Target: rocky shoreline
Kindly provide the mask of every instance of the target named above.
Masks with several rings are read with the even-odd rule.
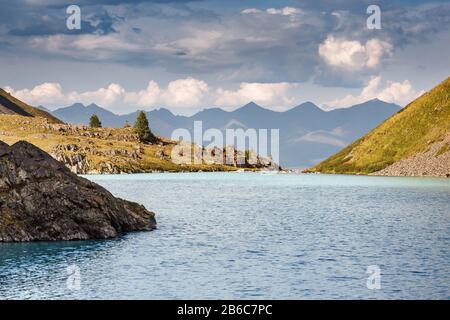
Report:
[[[21,141],[10,146],[0,141],[0,242],[44,241],[102,239],[112,238],[126,232],[137,231],[149,231],[156,228],[155,214],[138,204],[114,197],[111,193],[102,187],[86,179],[79,177],[62,164],[40,149],[29,143]]]
[[[92,157],[102,157],[105,159],[116,159],[116,157],[122,157],[138,161],[144,157],[144,146],[139,144],[131,151],[124,149],[112,148],[105,152],[100,151],[93,147],[83,147],[76,144],[59,144],[48,153],[55,159],[66,165],[73,173],[85,175],[96,174],[122,174],[145,173],[164,172],[164,170],[144,170],[138,167],[132,168],[125,168],[117,165],[118,161],[109,161],[105,160],[98,164],[94,165],[90,159]],[[255,154],[251,162],[246,160],[245,151],[239,151],[233,148],[221,148],[215,147],[208,149],[204,147],[196,147],[192,146],[192,153],[201,158],[203,154],[207,155],[216,154],[222,155],[218,161],[212,157],[204,156],[204,160],[210,164],[215,165],[216,170],[210,171],[222,171],[226,165],[230,168],[254,170],[269,170],[278,171],[283,169],[269,158],[259,156]],[[164,161],[172,161],[171,156],[162,150],[156,152],[155,156]],[[231,154],[231,160],[229,164],[224,163],[228,158],[228,154]],[[191,172],[192,169],[184,171],[181,166],[179,172]],[[238,158],[245,159],[244,163],[239,163]],[[203,171],[206,169],[199,166],[197,171]]]
[[[131,128],[91,128],[86,126],[49,123],[47,119],[7,115],[0,115],[0,140],[12,145],[19,141],[26,141],[40,148],[57,160],[65,164],[74,174],[121,174],[167,172],[196,172],[235,171],[239,169],[252,170],[278,170],[279,166],[270,159],[257,156],[255,162],[249,163],[240,163],[237,158],[246,156],[248,152],[243,152],[230,148],[218,148],[208,149],[199,146],[195,147],[192,145],[191,154],[197,156],[203,152],[207,155],[203,162],[179,163],[171,157],[173,148],[181,146],[182,142],[161,138],[157,143],[143,143]],[[227,163],[208,157],[208,154],[222,155],[227,158]]]
[[[401,160],[380,171],[370,174],[377,176],[405,176],[428,177],[443,177],[450,178],[450,133],[443,140],[431,144],[427,151]]]

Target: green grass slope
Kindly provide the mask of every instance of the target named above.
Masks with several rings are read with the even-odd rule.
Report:
[[[316,166],[307,171],[310,172],[356,174],[369,174],[380,170],[402,159],[427,151],[430,145],[441,140],[450,133],[450,77],[428,92],[418,98],[366,135]]]
[[[47,112],[31,106],[21,101],[14,97],[4,90],[0,88],[0,100],[6,99],[7,105],[3,106],[3,109],[8,110],[10,114],[15,114],[25,116],[29,116],[46,118],[49,123],[62,124],[63,122]]]

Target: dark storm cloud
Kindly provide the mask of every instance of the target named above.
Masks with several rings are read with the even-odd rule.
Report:
[[[118,21],[120,20],[112,17],[107,17],[108,14],[96,15],[96,18],[101,17],[97,25],[92,22],[84,20],[81,21],[81,30],[69,30],[66,26],[66,17],[62,18],[61,16],[56,17],[52,17],[48,20],[44,21],[37,21],[32,24],[10,30],[8,34],[15,36],[44,36],[62,34],[72,35],[81,34],[107,34],[117,32],[113,26],[114,21]]]
[[[287,3],[262,1],[229,2],[231,7],[223,10],[224,4],[216,1],[184,0],[119,0],[37,1],[32,4],[22,1],[5,1],[0,14],[0,33],[2,37],[1,50],[27,51],[22,41],[12,41],[16,38],[29,37],[44,45],[32,48],[42,54],[69,60],[117,63],[132,66],[157,66],[174,73],[197,74],[217,74],[218,78],[234,82],[263,82],[269,80],[275,82],[289,81],[296,82],[311,80],[321,85],[353,87],[362,85],[372,73],[379,71],[378,67],[370,70],[336,70],[327,65],[318,54],[319,45],[330,35],[349,41],[358,41],[363,45],[369,40],[375,38],[391,43],[394,50],[414,42],[429,42],[433,35],[441,31],[450,29],[450,4],[439,1],[431,4],[421,1],[377,1],[382,10],[382,30],[370,30],[366,28],[367,6],[373,4],[373,0],[358,0],[290,1],[289,6],[303,9],[299,14],[269,13],[266,8],[283,8]],[[91,39],[89,50],[72,45],[72,39],[63,43],[51,52],[44,51],[48,36],[69,34],[115,36],[102,45],[92,43],[102,39]],[[67,30],[65,8],[72,3],[82,6],[82,27],[80,31]],[[240,13],[245,8],[256,8],[254,14]]]
[[[393,39],[394,42],[400,47],[412,42],[423,41],[428,41],[432,35],[442,31],[450,29],[450,3],[445,4],[427,5],[417,7],[414,11],[403,7],[386,11],[383,15],[383,32]]]
[[[421,0],[355,0],[327,0],[315,1],[295,0],[291,0],[292,5],[304,8],[315,10],[329,11],[334,10],[344,10],[352,12],[364,12],[365,14],[366,8],[370,5],[376,5],[380,6],[384,10],[390,10],[396,8],[409,8],[429,3],[435,3],[433,4],[443,3],[447,3],[449,0],[435,0],[431,1]]]
[[[204,1],[206,0],[75,0],[47,0],[31,2],[24,0],[5,0],[1,2],[7,5],[16,5],[32,7],[66,7],[73,4],[80,5],[116,5],[129,4],[150,3],[173,4],[179,4]]]
[[[107,34],[116,32],[113,25],[124,20],[121,17],[112,15],[100,7],[94,9],[83,11],[81,22],[81,30],[69,30],[66,26],[66,20],[68,16],[66,12],[66,8],[58,8],[33,5],[27,5],[23,3],[17,3],[13,5],[5,4],[0,12],[0,25],[5,29],[7,34],[14,36],[44,36],[60,34]]]

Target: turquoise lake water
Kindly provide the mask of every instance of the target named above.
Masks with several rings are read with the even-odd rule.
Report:
[[[157,213],[158,231],[127,234],[115,240],[99,241],[15,244],[0,244],[0,299],[61,299],[65,298],[90,299],[322,299],[330,298],[347,299],[450,299],[450,179],[402,178],[326,175],[238,173],[193,173],[171,174],[158,174],[107,176],[91,176],[87,177],[104,186],[115,195],[141,203]],[[381,288],[370,290],[367,286],[367,266],[379,266]]]

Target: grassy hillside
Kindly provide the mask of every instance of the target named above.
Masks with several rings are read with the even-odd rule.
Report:
[[[14,97],[4,90],[0,88],[0,99],[6,99],[14,107],[14,111],[17,108],[25,112],[15,111],[11,113],[14,114],[27,115],[35,117],[40,117],[48,119],[49,123],[64,123],[58,119],[47,112],[31,106],[21,101]]]
[[[369,133],[331,157],[307,171],[309,172],[360,174],[368,174],[381,170],[398,161],[427,151],[433,144],[444,139],[450,132],[450,77],[436,87],[415,100]]]
[[[50,124],[47,118],[35,117],[28,117],[13,115],[0,115],[0,140],[10,145],[22,140],[32,143],[50,154],[58,160],[63,162],[76,173],[130,173],[160,171],[176,172],[181,171],[232,171],[238,169],[235,167],[215,164],[179,165],[172,162],[170,157],[172,148],[177,144],[173,141],[163,140],[158,144],[141,144],[131,128],[93,128],[61,124]]]
[[[249,154],[228,147],[223,149],[216,148],[206,150],[202,146],[160,138],[155,138],[152,144],[143,143],[132,127],[124,128],[95,128],[65,124],[45,111],[32,107],[15,98],[0,88],[0,140],[10,145],[20,141],[26,141],[37,146],[51,155],[57,160],[63,163],[74,172],[79,174],[96,173],[109,173],[113,174],[126,173],[140,173],[156,171],[172,172],[187,171],[233,171],[239,168],[250,170],[256,170],[264,168],[277,170],[278,166],[270,159]],[[172,158],[172,149],[177,146],[181,146],[176,151],[184,160],[182,164],[177,164]],[[239,163],[242,158],[244,163]]]

